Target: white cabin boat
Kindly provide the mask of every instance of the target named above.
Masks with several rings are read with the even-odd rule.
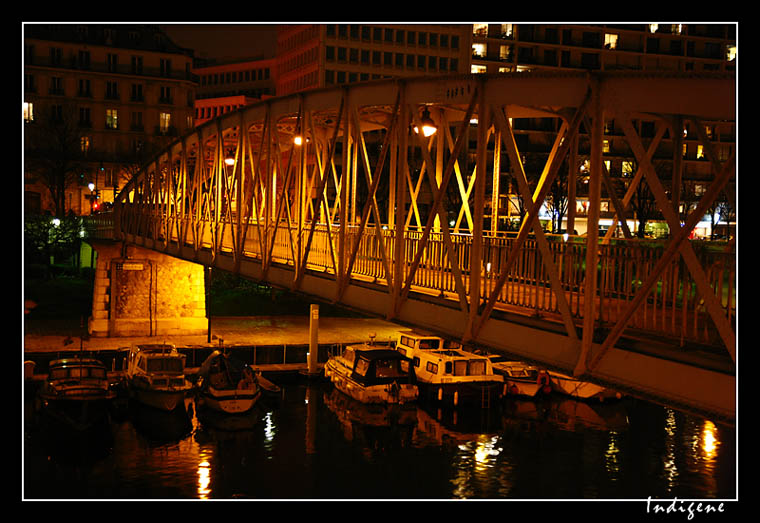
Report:
[[[550,379],[547,372],[534,366],[524,362],[510,360],[503,356],[498,356],[490,355],[489,358],[493,366],[494,373],[502,375],[507,383],[507,394],[510,395],[533,397],[539,394],[548,394],[551,392]]]
[[[262,389],[256,375],[249,366],[236,360],[225,353],[215,350],[204,362],[201,366],[198,373],[200,377],[198,382],[197,403],[199,408],[207,408],[223,414],[244,414],[250,412],[262,395]]]
[[[49,365],[49,373],[40,391],[39,395],[46,412],[54,419],[63,423],[69,427],[79,431],[87,429],[106,418],[108,404],[115,396],[115,392],[111,390],[105,366],[98,359],[77,357],[52,360]]]
[[[425,397],[457,406],[465,402],[476,404],[482,407],[489,407],[493,400],[499,400],[506,392],[506,384],[503,376],[494,373],[491,361],[487,357],[466,351],[457,342],[450,342],[439,337],[423,334],[413,331],[404,331],[399,334],[396,350],[412,360],[417,381]]]
[[[126,377],[131,396],[141,403],[165,411],[172,411],[180,406],[184,409],[184,398],[192,389],[192,384],[185,378],[185,355],[178,352],[174,346],[169,344],[146,344],[130,349]]]
[[[362,403],[401,404],[415,401],[418,397],[418,388],[412,381],[411,361],[395,350],[386,348],[361,344],[346,347],[340,355],[331,357],[325,365],[324,372],[338,390]]]

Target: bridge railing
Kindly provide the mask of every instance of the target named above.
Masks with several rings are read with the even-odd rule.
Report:
[[[104,212],[106,213],[95,214],[83,217],[84,225],[88,236],[93,239],[110,240],[114,239],[114,217],[112,212]]]
[[[718,338],[696,284],[682,259],[676,256],[668,265],[642,304],[628,322],[628,328],[665,335],[684,341],[718,344]],[[235,239],[233,223],[227,222],[202,222],[182,220],[171,230],[168,241],[228,252],[239,251],[245,256],[295,268],[299,242],[304,250],[309,233],[308,226],[300,231],[282,224],[275,229],[270,221],[268,234],[264,222],[243,224]],[[596,320],[602,324],[613,324],[620,318],[663,252],[667,242],[644,240],[614,240],[608,245],[598,245]],[[496,308],[515,307],[541,316],[560,315],[558,302],[536,240],[529,238],[520,251],[497,298]],[[584,317],[586,238],[547,235],[549,250],[565,296],[573,317],[580,319]],[[379,242],[383,242],[389,272],[393,275],[395,231],[384,227],[379,238],[374,226],[368,226],[359,237],[357,226],[347,226],[346,231],[347,258],[359,241],[350,277],[387,285],[387,277]],[[725,243],[692,241],[692,245],[726,316],[734,324],[736,305],[736,267],[735,250],[727,250]],[[456,299],[457,291],[447,248],[441,234],[431,233],[411,284],[413,290]],[[488,299],[515,240],[513,234],[483,238],[481,301]],[[337,227],[320,224],[315,228],[306,260],[306,269],[334,274],[339,254]],[[451,235],[455,263],[466,280],[472,274],[469,265],[472,236],[467,234]],[[420,244],[422,233],[410,229],[404,236],[402,276],[406,279]],[[156,231],[166,231],[163,217],[153,213],[150,218],[157,223]],[[187,231],[181,242],[177,230]],[[165,235],[159,232],[155,239],[166,240]],[[243,238],[243,245],[236,248],[236,242]],[[195,230],[203,231],[201,236],[195,236]],[[266,237],[274,244],[261,242]]]

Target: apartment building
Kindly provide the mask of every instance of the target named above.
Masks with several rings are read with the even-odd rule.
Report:
[[[700,72],[717,72],[734,71],[736,62],[736,24],[614,24],[610,25],[477,23],[472,25],[472,73],[516,72],[539,69],[544,70],[568,69],[609,71],[620,70]]]
[[[418,25],[386,24],[320,24],[284,26],[278,33],[277,46],[277,96],[284,95],[308,89],[377,79],[432,74],[466,73],[470,71],[471,24]]]
[[[507,73],[542,70],[547,71],[573,70],[582,71],[666,71],[686,73],[735,73],[737,59],[736,24],[677,24],[667,23],[593,25],[571,24],[548,24],[474,23],[472,27],[471,73]],[[681,122],[683,135],[677,137],[667,134],[654,162],[663,167],[680,160],[681,187],[672,187],[672,179],[662,179],[665,187],[681,201],[680,210],[685,213],[706,189],[711,176],[711,168],[693,122]],[[622,131],[613,120],[605,122],[604,162],[614,181],[623,191],[634,174],[636,166]],[[548,146],[557,128],[540,119],[523,119],[514,122],[518,143],[535,157],[544,157],[539,151]],[[735,146],[735,122],[703,122],[705,132],[716,148],[720,161],[727,160]],[[582,220],[588,207],[587,199],[583,198],[584,184],[588,179],[588,148],[582,141],[578,151],[580,159],[578,178],[580,182],[576,213]],[[654,137],[656,122],[641,120],[636,122],[637,129],[644,140]],[[606,199],[602,204],[601,222],[606,226],[612,223],[613,212]],[[667,229],[661,221],[652,220],[650,230],[651,235],[667,234]],[[703,224],[698,230],[702,235],[709,232]]]
[[[193,72],[199,79],[195,100],[195,125],[200,125],[216,117],[249,104],[275,95],[276,74],[275,57],[265,59],[219,64],[214,63],[198,64],[193,68]]]
[[[191,72],[192,51],[178,47],[155,26],[116,24],[24,24],[24,75],[25,195],[26,209],[33,212],[48,210],[55,213],[54,204],[46,187],[35,156],[49,155],[50,151],[34,141],[34,137],[48,125],[50,120],[72,120],[70,133],[77,144],[62,152],[76,168],[69,176],[76,180],[66,191],[64,212],[72,211],[78,214],[88,214],[96,205],[113,200],[113,195],[124,185],[138,165],[167,144],[193,127],[193,104],[197,83]]]

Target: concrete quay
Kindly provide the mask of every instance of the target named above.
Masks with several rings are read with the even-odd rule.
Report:
[[[179,335],[132,337],[91,337],[81,342],[81,349],[85,351],[115,350],[140,344],[157,343],[171,343],[178,347],[189,346],[218,346],[222,344],[226,346],[245,345],[301,345],[309,343],[309,316],[271,316],[213,317],[209,320],[212,338],[210,343],[207,335]],[[395,342],[398,332],[407,328],[381,319],[369,318],[319,317],[318,344],[343,344],[369,342],[371,333],[375,335],[375,342]],[[71,337],[71,344],[64,345],[67,336],[62,335],[24,334],[24,353],[39,353],[81,350],[79,337]]]

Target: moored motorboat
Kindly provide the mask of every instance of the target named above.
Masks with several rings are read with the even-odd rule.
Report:
[[[514,395],[532,397],[542,393],[547,394],[551,392],[550,379],[547,372],[534,366],[524,362],[511,360],[503,356],[489,355],[492,364],[494,373],[498,374],[503,376],[507,384],[507,395]]]
[[[244,414],[250,412],[261,396],[262,390],[256,375],[249,366],[236,360],[225,353],[215,350],[203,363],[198,372],[197,404],[199,409],[205,408],[225,414]]]
[[[547,370],[551,386],[553,391],[562,394],[578,399],[603,401],[609,399],[620,399],[623,395],[618,391],[590,382],[579,379],[575,377],[551,370]]]
[[[341,354],[329,358],[324,368],[324,373],[338,390],[362,403],[396,403],[401,404],[415,401],[418,397],[418,388],[413,382],[411,361],[398,352],[392,349],[364,344],[346,346]]]
[[[487,357],[464,350],[460,345],[435,336],[412,331],[404,331],[399,334],[396,350],[412,360],[416,378],[424,397],[456,406],[466,402],[484,407],[490,407],[493,401],[501,398],[506,392],[506,384],[503,376],[494,373],[491,361]]]
[[[178,352],[174,346],[169,344],[144,344],[132,349],[129,356],[126,377],[131,397],[143,404],[165,411],[172,411],[180,407],[184,408],[184,398],[192,389],[192,385],[185,375],[185,355]]]
[[[99,360],[92,358],[75,357],[54,360],[50,362],[48,375],[39,393],[43,408],[54,419],[78,431],[85,430],[107,418],[109,402],[116,396],[111,389],[105,366]]]

